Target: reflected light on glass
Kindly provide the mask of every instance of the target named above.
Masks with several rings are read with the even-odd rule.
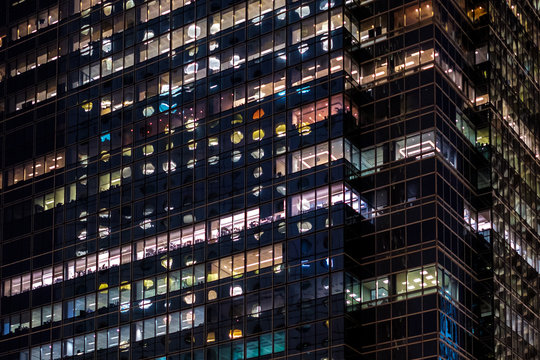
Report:
[[[238,150],[234,150],[232,153],[232,161],[235,163],[241,160],[242,156],[242,153]]]
[[[148,299],[146,299],[139,302],[139,308],[144,309],[148,309],[151,305],[152,307],[152,301]]]

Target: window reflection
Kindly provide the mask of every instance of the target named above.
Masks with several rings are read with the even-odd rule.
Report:
[[[206,241],[207,235],[210,243],[217,242],[219,238],[225,236],[230,237],[234,241],[244,229],[253,229],[262,224],[270,223],[276,220],[285,218],[285,212],[284,207],[272,216],[260,219],[259,208],[253,208],[246,211],[224,216],[217,220],[212,220],[208,225],[208,234],[206,234],[206,223],[195,223],[194,225],[170,232],[169,239],[166,233],[135,242],[132,250],[131,246],[124,246],[102,251],[97,254],[86,255],[86,251],[77,252],[78,258],[67,263],[64,268],[57,266],[35,271],[31,274],[26,274],[9,279],[3,281],[2,296],[11,296],[34,289],[83,276],[131,262],[166,253],[177,249]],[[104,237],[109,236],[109,228],[103,228],[100,232],[100,236]],[[79,241],[86,240],[86,229],[79,235]]]
[[[171,40],[173,50],[205,37],[208,29],[212,33],[225,30],[246,20],[246,10],[244,5],[240,4],[221,13],[221,24],[217,26],[219,16],[201,20],[157,37],[152,35],[154,30],[149,29],[141,35],[141,43],[135,49],[127,49],[123,57],[117,54],[81,67],[79,76],[72,77],[69,81],[69,90],[129,67],[136,63],[147,60],[170,51],[169,45]],[[230,67],[237,67],[247,60],[245,48],[239,47],[205,59],[185,65],[181,73],[184,79],[180,77],[172,89],[180,90],[180,86],[184,85],[206,76],[206,69],[218,71],[217,61],[221,64],[220,72]],[[112,27],[105,27],[101,30],[88,26],[81,29],[80,37],[70,38],[69,51],[80,50],[81,56],[91,56],[94,50],[93,42],[99,42],[104,53],[110,52],[111,44]],[[10,111],[15,111],[32,104],[56,96],[56,80],[38,85],[36,97],[33,89],[16,95]],[[326,37],[320,42],[324,51],[330,51],[333,45],[327,34],[328,22],[326,14],[322,14],[316,18],[308,18],[304,27],[306,35],[299,38],[303,41],[307,40],[316,33]],[[328,75],[328,58],[323,56],[303,68],[301,78],[302,83]],[[259,57],[284,48],[283,34],[279,31],[275,39],[266,36],[258,52]],[[164,5],[164,12],[158,10],[161,6],[151,6],[146,4],[141,7],[140,20],[145,22],[170,11],[168,4]],[[104,96],[101,100],[101,113],[106,114],[119,109],[125,103],[130,104],[131,100],[111,102],[110,96]],[[342,9],[333,9],[330,19],[330,31],[343,26]],[[343,57],[337,52],[330,60],[330,72],[343,70]],[[247,94],[249,101],[256,101],[272,93],[272,89],[265,83],[261,84],[258,96]],[[280,80],[274,79],[274,92],[282,91],[285,87],[285,76],[279,76]],[[273,2],[263,1],[261,6],[269,10],[282,6],[280,1]],[[117,33],[123,30],[122,23],[117,24],[115,19],[113,32]],[[252,19],[264,17],[264,10],[258,7],[252,12],[260,14]],[[245,102],[245,96],[234,100],[235,107]],[[352,32],[351,26],[358,28],[347,19],[345,24]],[[62,54],[67,55],[68,45],[62,46]],[[57,55],[51,54],[46,61],[56,60]],[[32,62],[24,61],[24,68],[31,67]],[[112,6],[106,5],[102,11],[108,11]],[[198,47],[193,47],[193,55],[198,52]],[[217,49],[217,45],[210,44],[212,50]],[[61,79],[62,87],[66,83],[66,79]],[[302,48],[309,46],[302,43]],[[125,23],[131,25],[131,20]],[[234,17],[235,21],[228,21]],[[52,51],[57,51],[53,46]]]
[[[52,343],[34,347],[30,349],[32,359],[58,359],[86,354],[91,354],[95,351],[119,347],[121,351],[127,350],[131,341],[138,341],[147,340],[167,334],[174,334],[181,331],[199,327],[204,324],[204,307],[196,307],[192,309],[172,313],[167,316],[159,316],[140,321],[134,323],[132,328],[128,325],[114,327]],[[218,358],[230,358],[232,353],[235,358],[244,354],[244,345],[246,348],[245,359],[256,358],[260,355],[269,355],[285,351],[285,330],[261,334],[245,340],[236,341],[231,354],[231,347],[216,347],[208,350]],[[241,338],[243,332],[239,329],[230,329],[229,338]],[[207,342],[212,342],[216,340],[216,332],[209,332],[207,336]],[[23,350],[20,354],[21,359],[31,358],[28,350]],[[194,339],[190,333],[186,339]],[[130,339],[133,332],[134,339]]]

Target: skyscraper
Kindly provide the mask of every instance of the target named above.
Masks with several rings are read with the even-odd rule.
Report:
[[[538,32],[540,3],[487,1],[259,0],[9,0],[0,10],[0,92],[1,238],[0,359],[118,358],[123,359],[393,359],[534,359],[540,355],[538,296],[540,173]]]
[[[359,6],[360,32],[358,49],[360,65],[360,141],[361,161],[360,194],[367,207],[363,208],[361,254],[363,353],[372,358],[417,358],[435,353],[442,359],[496,358],[532,359],[539,357],[538,258],[539,232],[537,206],[540,193],[538,178],[540,152],[537,121],[539,99],[538,46],[539,2],[460,1],[382,2],[363,1]]]

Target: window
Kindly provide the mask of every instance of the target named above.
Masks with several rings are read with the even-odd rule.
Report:
[[[16,40],[33,33],[40,29],[44,28],[50,25],[57,23],[59,19],[58,10],[58,6],[55,6],[39,13],[37,18],[33,16],[26,20],[18,24],[18,26],[12,28],[12,40]]]
[[[166,334],[167,332],[167,322],[166,317],[156,317],[155,320],[156,332],[156,336],[161,336]]]
[[[399,295],[397,299],[403,299],[405,294],[416,296],[421,295],[418,291],[424,289],[428,289],[438,286],[436,266],[430,266],[422,268],[412,269],[396,274],[396,294]]]
[[[330,205],[336,205],[340,203],[344,203],[348,205],[358,212],[360,208],[358,193],[345,186],[341,183],[333,184],[330,189],[330,195],[327,186],[319,188],[292,196],[290,199],[290,212],[291,216],[295,216],[304,213],[312,211],[316,209],[326,208]]]
[[[387,33],[387,16],[380,16],[361,22],[360,33],[359,32],[360,37],[361,47],[365,47],[373,44],[374,40],[373,39],[379,36],[383,35]],[[387,37],[383,37],[379,41],[384,39]]]
[[[463,114],[457,108],[456,110],[456,117],[455,124],[456,126],[459,130],[467,139],[471,144],[476,145],[476,131],[474,125],[471,124],[467,117]]]
[[[489,54],[488,50],[487,45],[485,45],[481,47],[476,49],[475,52],[475,62],[476,64],[480,64],[489,60]]]
[[[274,246],[267,246],[256,250],[248,251],[245,259],[247,264],[244,266],[244,255],[240,254],[207,263],[207,281],[210,282],[220,279],[226,279],[230,277],[236,278],[241,277],[244,273],[244,271],[248,273],[282,263],[281,244]]]
[[[301,150],[292,153],[291,158],[291,173],[293,173],[328,163],[329,159],[336,160],[344,155],[338,145],[338,143],[341,139],[333,141],[332,149],[334,153],[337,153],[338,157],[333,154],[330,157],[329,144],[326,142]]]
[[[466,224],[470,226],[471,227],[473,231],[477,231],[478,227],[477,226],[477,213],[475,209],[469,204],[465,201],[463,207],[463,218]]]
[[[479,212],[478,213],[478,231],[484,231],[488,230],[492,228],[491,221],[491,215],[490,210],[484,210]]]
[[[286,172],[286,165],[285,156],[280,156],[282,157],[278,157],[275,159],[274,176],[277,178],[284,176]]]
[[[381,166],[389,161],[388,156],[388,145],[387,144],[379,146],[365,149],[361,150],[361,165],[362,175],[366,175],[370,174],[374,172],[373,168],[376,168]]]
[[[244,231],[247,225],[247,229],[253,228],[258,226],[260,221],[259,216],[259,208],[247,210],[248,219],[246,225],[245,212],[240,212],[233,215],[224,216],[217,220],[211,221],[208,235],[210,239],[217,239],[222,236],[229,236],[236,237],[239,232]]]
[[[292,111],[292,117],[291,121],[294,128],[297,128],[300,134],[307,134],[312,131],[309,126],[310,125],[316,122],[326,120],[328,119],[328,100],[321,100],[321,101],[303,106]]]
[[[369,302],[374,300],[387,298],[389,295],[389,281],[388,277],[384,277],[374,280],[366,281],[362,282],[362,302]]]
[[[442,290],[445,295],[457,300],[459,297],[459,284],[457,280],[445,269],[438,269],[438,285],[441,286]],[[432,281],[431,279],[431,283],[433,284],[437,283]]]
[[[400,160],[409,157],[432,152],[435,148],[435,136],[433,131],[409,136],[404,140],[399,140],[395,142],[395,156],[396,160]]]
[[[18,182],[30,180],[36,177],[54,170],[62,168],[65,166],[65,158],[64,151],[61,151],[55,154],[53,153],[22,164],[10,170],[7,170],[7,186],[10,186],[18,183]]]
[[[457,154],[455,149],[445,138],[440,135],[442,134],[437,134],[436,139],[436,150],[441,154],[443,158],[447,161],[454,167],[456,167],[457,159]]]
[[[60,265],[39,270],[33,272],[32,283],[30,273],[3,281],[3,296],[10,296],[30,290],[30,284],[34,288],[64,281],[64,271],[67,279],[71,279],[131,262],[131,246],[125,244],[124,246],[102,251],[97,254],[86,255],[86,251],[79,251],[75,260],[68,261],[64,266]],[[180,246],[189,246],[196,243],[205,241],[206,225],[204,222],[170,232],[170,241],[169,246],[166,234],[155,236],[140,240],[133,245],[133,260],[139,260],[161,254],[166,252],[175,250]],[[224,216],[220,219],[212,220],[209,225],[209,237],[216,235],[216,241],[221,235],[221,230],[228,229],[233,238],[237,237],[239,231],[256,228],[260,223],[268,223],[286,216],[284,211],[268,216],[263,219],[259,219],[259,208],[254,208],[247,211]],[[188,268],[182,271],[181,288],[203,283],[206,277],[211,281],[219,279],[219,263],[216,263],[217,269],[212,267],[206,275],[203,264],[197,265],[193,268]],[[241,275],[244,271],[243,254],[233,257],[233,268],[232,276]],[[104,237],[109,236],[110,229],[102,225],[99,232],[99,236]],[[86,229],[81,229],[78,234],[80,242],[87,239]],[[162,287],[157,292],[165,291],[165,278],[157,281]],[[186,257],[183,266],[193,265],[193,260]],[[169,259],[161,262],[162,266],[168,268],[171,263]],[[124,304],[124,300],[119,300],[117,294],[114,298],[114,305],[120,301]],[[43,201],[37,201],[36,205],[44,206],[44,198],[40,197]],[[281,253],[281,248],[277,245],[273,251]],[[174,280],[173,285],[178,288],[178,280]],[[278,260],[277,264],[281,264],[281,254]],[[188,279],[183,275],[190,273]]]

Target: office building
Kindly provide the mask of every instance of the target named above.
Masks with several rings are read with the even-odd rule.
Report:
[[[370,293],[362,293],[363,352],[369,358],[417,358],[435,353],[442,359],[532,359],[538,357],[538,271],[540,263],[538,257],[539,231],[537,214],[539,149],[537,127],[539,94],[538,87],[538,42],[539,4],[531,2],[463,1],[407,3],[365,2],[358,10],[361,21],[359,46],[361,109],[361,186],[357,189],[368,206],[362,221],[362,290],[366,289],[366,277],[371,277]]]
[[[252,0],[9,0],[0,10],[0,169],[1,244],[0,257],[0,359],[243,359],[533,359],[539,356],[538,280],[540,227],[537,213],[540,200],[540,141],[537,128],[539,93],[539,2],[454,1]]]

